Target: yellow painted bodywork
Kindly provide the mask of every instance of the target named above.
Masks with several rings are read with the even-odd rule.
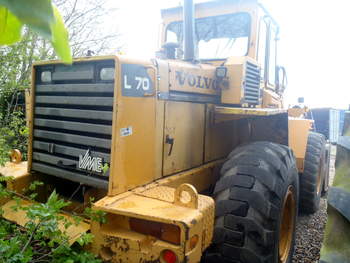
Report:
[[[209,94],[214,95],[220,93],[215,88],[215,82],[214,84],[215,77],[215,73],[216,67],[211,65],[205,64],[198,64],[186,63],[178,61],[171,61],[169,64],[169,90],[184,92],[198,93],[203,94]],[[184,85],[179,85],[179,77],[184,81]],[[195,85],[190,85],[191,83],[195,83]],[[197,77],[200,76],[200,79]]]
[[[167,137],[174,138],[174,143],[171,150],[171,146],[164,141],[163,166],[163,176],[171,174],[201,165],[203,162],[203,155],[205,116],[205,105],[186,102],[179,102],[170,101],[166,102],[165,115],[165,123],[164,132]]]
[[[302,107],[304,108],[298,107],[294,107],[296,108],[289,108],[288,111],[288,115],[291,117],[295,118],[299,118],[304,117],[307,112],[309,111],[307,107]]]
[[[304,160],[306,151],[308,136],[308,134],[312,126],[313,121],[307,119],[289,118],[288,124],[289,130],[288,132],[289,136],[289,145],[292,149],[296,158],[297,164],[297,165],[299,172],[303,172],[304,166]]]
[[[113,195],[124,192],[137,186],[143,184],[150,182],[155,179],[156,172],[156,168],[154,164],[156,160],[157,139],[156,134],[161,127],[157,127],[156,101],[154,93],[147,97],[130,97],[122,96],[120,87],[121,79],[121,63],[140,64],[148,68],[148,72],[152,78],[154,83],[156,83],[155,76],[155,70],[150,61],[138,61],[128,60],[124,57],[114,57],[116,68],[115,95],[115,105],[113,113],[113,122],[112,131],[115,136],[112,142],[111,159],[115,161],[111,163],[111,177],[109,187],[109,195]],[[132,136],[121,136],[120,129],[127,127],[132,127],[133,132]]]
[[[232,57],[228,59],[225,65],[229,73],[228,75],[226,87],[222,85],[220,86],[221,90],[221,102],[225,104],[233,104],[238,105],[242,104],[242,102],[244,95],[244,90],[242,87],[245,85],[244,82],[246,78],[246,64],[249,62],[254,65],[258,63],[253,59],[247,56],[245,57]]]
[[[222,107],[219,106],[215,107],[215,113],[218,114],[228,115],[249,116],[266,116],[284,113],[286,112],[286,110],[275,108],[276,109],[272,108],[271,109],[267,108],[242,108],[226,107]]]
[[[264,89],[263,92],[262,104],[262,108],[283,108],[283,105],[282,98],[278,95],[270,90]]]
[[[140,60],[122,56],[111,56],[80,58],[73,62],[79,62],[95,60],[113,60],[115,64],[115,80],[113,104],[111,159],[108,189],[108,193],[94,204],[94,209],[105,211],[107,215],[107,224],[101,224],[94,222],[88,227],[96,237],[90,249],[105,260],[115,262],[157,262],[164,248],[175,252],[179,262],[199,262],[203,252],[210,244],[213,233],[214,215],[215,208],[213,197],[194,194],[199,203],[182,204],[175,193],[184,184],[195,192],[203,193],[214,186],[219,177],[219,170],[227,155],[238,145],[260,140],[265,140],[288,145],[292,148],[297,160],[299,171],[302,171],[310,122],[302,119],[288,119],[287,111],[282,108],[282,97],[273,91],[273,87],[265,88],[266,83],[261,82],[261,99],[256,107],[246,108],[241,103],[243,91],[244,68],[247,61],[257,65],[257,22],[261,15],[255,0],[233,1],[228,7],[216,0],[211,10],[198,8],[195,17],[201,17],[238,12],[247,12],[253,17],[247,56],[228,58],[225,65],[229,72],[226,85],[216,81],[215,69],[224,62],[193,63],[174,60]],[[122,95],[122,64],[130,64],[139,65],[145,68],[154,86],[154,92],[140,97],[128,97]],[[130,217],[155,222],[161,222],[177,226],[181,229],[181,242],[177,245],[131,230],[129,222]],[[62,63],[58,61],[36,63],[33,68],[32,83],[28,108],[28,123],[30,132],[28,154],[28,169],[24,170],[25,164],[21,164],[20,177],[28,184],[32,169],[34,101],[35,87],[35,66]],[[163,26],[182,19],[181,13],[168,11],[163,13]],[[20,222],[24,216],[7,210],[7,218]],[[190,238],[198,235],[198,243],[194,248],[190,248]],[[124,136],[121,132],[122,128],[132,127],[132,135]],[[180,99],[169,99],[170,93],[180,95]],[[6,174],[15,174],[17,168],[11,168]],[[84,224],[79,231],[85,232],[88,228]],[[20,192],[22,183],[13,188]],[[195,101],[200,97],[208,101]],[[169,144],[169,139],[173,139],[173,147]],[[45,179],[51,177],[44,174]]]
[[[179,204],[175,202],[175,190],[185,183],[193,185],[199,192],[204,190],[218,179],[218,170],[223,161],[214,161],[200,167],[159,179],[152,183],[112,197],[107,196],[94,204],[94,209],[105,211],[107,214],[107,224],[101,225],[95,222],[91,223],[91,231],[95,236],[94,242],[91,247],[91,251],[99,255],[105,260],[112,260],[112,262],[145,262],[158,260],[162,251],[166,249],[170,249],[175,252],[178,258],[179,262],[183,262],[186,256],[188,262],[199,262],[201,255],[205,248],[209,246],[213,234],[214,212],[214,202],[212,198],[204,195],[198,195],[198,204],[194,207],[189,207],[185,204]],[[138,233],[131,230],[129,224],[129,218],[138,218],[158,222],[168,223],[179,226],[181,230],[181,243],[178,245],[174,245],[156,238]],[[191,250],[189,246],[190,238],[198,234],[199,239],[198,244]],[[184,202],[188,201],[186,194]]]
[[[91,229],[96,238],[94,245],[94,252],[100,254],[103,259],[118,262],[143,262],[159,260],[162,251],[169,248],[176,253],[179,262],[183,262],[186,256],[189,260],[186,262],[199,262],[203,251],[209,246],[213,234],[214,212],[214,206],[213,199],[207,196],[198,195],[198,208],[191,208],[175,202],[175,189],[171,187],[161,186],[156,186],[152,188],[133,191],[127,194],[114,197],[107,197],[95,203],[94,208],[107,212],[111,221],[114,220],[113,224],[107,224],[101,227],[97,224],[93,224]],[[166,242],[132,231],[128,223],[128,218],[138,218],[176,225],[181,229],[181,241],[179,245],[170,245]],[[190,238],[196,235],[200,238],[197,244],[193,249],[190,249]],[[118,248],[121,244],[129,249],[125,253],[120,253]],[[109,250],[108,257],[103,253]],[[190,200],[184,200],[185,203]]]
[[[6,184],[7,189],[20,193],[23,193],[24,189],[27,189],[32,180],[31,176],[30,175],[27,170],[28,163],[26,162],[22,162],[18,164],[9,162],[8,162],[2,167],[0,167],[0,176],[11,178],[11,180],[7,181]]]

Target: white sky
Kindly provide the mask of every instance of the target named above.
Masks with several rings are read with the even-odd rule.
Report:
[[[261,0],[280,25],[281,37],[279,45],[279,64],[286,67],[289,82],[285,95],[286,105],[296,103],[298,97],[303,96],[307,105],[313,107],[324,107],[347,108],[350,103],[350,28],[350,0]],[[179,5],[182,0],[110,0],[111,6],[118,9],[111,20],[113,26],[117,26],[123,35],[124,50],[126,54],[134,57],[145,58],[153,57],[157,48],[160,19],[160,9]]]

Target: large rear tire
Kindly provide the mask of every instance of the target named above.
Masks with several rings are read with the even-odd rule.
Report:
[[[291,262],[295,240],[295,227],[298,210],[298,197],[299,185],[295,159],[292,152],[288,147],[268,142],[255,142],[238,148],[231,153],[221,169],[221,178],[217,183],[214,191],[216,204],[216,218],[214,231],[213,244],[205,255],[205,262],[217,262],[263,263],[267,262],[278,263],[286,263]]]
[[[323,187],[325,180],[327,167],[326,152],[326,144],[325,137],[321,134],[314,132],[309,132],[304,164],[304,170],[300,177],[300,208],[301,212],[308,214],[312,214],[318,211]]]

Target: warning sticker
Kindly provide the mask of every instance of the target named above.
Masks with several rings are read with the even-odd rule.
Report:
[[[130,125],[129,127],[123,128],[120,129],[120,136],[123,137],[132,135],[132,128]]]

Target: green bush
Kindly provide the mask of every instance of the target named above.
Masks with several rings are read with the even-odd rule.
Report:
[[[21,151],[25,160],[27,159],[27,154],[28,134],[28,130],[23,112],[19,111],[13,111],[7,125],[0,126],[0,135],[1,133],[0,142],[0,165],[2,165],[9,160],[8,154],[11,149],[17,149]]]
[[[57,8],[52,4],[51,0],[0,0],[0,165],[3,165],[8,159],[8,154],[9,150],[15,148],[19,149],[22,153],[26,154],[27,131],[23,117],[24,113],[24,109],[18,108],[18,101],[19,95],[24,95],[24,89],[29,87],[29,82],[30,70],[33,60],[46,58],[46,50],[42,54],[34,47],[40,36],[44,41],[49,41],[57,54],[64,62],[68,64],[72,62],[71,50],[69,44],[68,33],[65,27],[64,22]]]
[[[45,203],[34,203],[29,206],[20,206],[20,200],[16,194],[6,189],[3,184],[0,184],[0,198],[7,197],[17,200],[16,205],[11,208],[15,211],[23,210],[29,219],[24,228],[18,226],[3,219],[0,219],[0,263],[33,263],[37,262],[78,263],[100,263],[101,261],[92,254],[82,249],[82,247],[92,242],[94,236],[89,233],[84,233],[79,236],[75,244],[71,247],[69,244],[70,239],[67,230],[72,224],[78,225],[83,218],[75,216],[73,222],[62,215],[62,209],[71,204],[61,199],[54,190]],[[98,219],[99,220],[104,220],[104,214],[87,209],[89,210],[81,216],[89,216],[90,220]],[[34,182],[28,190],[34,191],[37,186],[42,184],[38,182]],[[35,194],[27,197],[33,201]],[[64,229],[60,230],[58,225],[63,225]],[[4,212],[0,209],[0,215]],[[0,181],[5,179],[0,177]]]

